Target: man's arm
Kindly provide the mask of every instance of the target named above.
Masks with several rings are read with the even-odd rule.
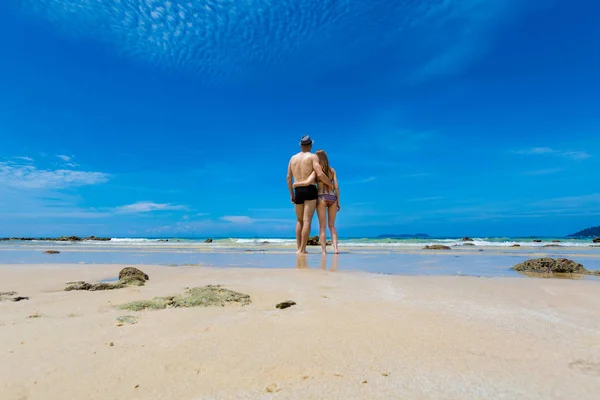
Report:
[[[291,159],[288,166],[287,179],[287,184],[290,195],[291,200],[293,203],[295,199],[292,182],[293,178],[293,174],[291,166]]]
[[[313,169],[316,173],[318,177],[319,181],[330,187],[334,187],[331,181],[324,173],[321,167],[317,156],[315,155],[314,154],[312,158],[313,162]]]

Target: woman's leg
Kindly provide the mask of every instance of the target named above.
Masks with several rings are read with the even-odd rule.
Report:
[[[319,200],[317,207],[317,211],[319,223],[319,239],[322,249],[322,253],[325,254],[326,252],[326,230],[327,226],[326,217],[326,206],[323,201]]]
[[[337,203],[328,207],[328,224],[331,235],[335,254],[339,254],[338,243],[338,235],[337,230],[335,224],[337,213]]]

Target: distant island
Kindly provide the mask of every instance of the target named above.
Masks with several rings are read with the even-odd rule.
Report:
[[[0,241],[51,241],[71,242],[88,241],[110,241],[111,238],[98,237],[92,236],[88,237],[68,236],[63,236],[55,238],[45,237],[38,238],[28,237],[20,237],[0,238]]]
[[[568,235],[567,237],[600,237],[600,226],[598,226],[594,227],[588,228],[573,234]]]
[[[402,238],[400,239],[413,238],[429,238],[429,234],[420,233],[416,233],[418,234],[386,234],[378,235],[377,238],[382,239],[386,239],[384,238],[391,239],[397,239]]]

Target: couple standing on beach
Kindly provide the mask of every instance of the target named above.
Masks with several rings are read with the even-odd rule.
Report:
[[[297,218],[296,230],[297,250],[298,255],[307,253],[306,248],[311,228],[312,219],[316,210],[318,215],[319,223],[319,239],[324,255],[326,252],[326,228],[329,227],[332,238],[335,254],[339,254],[338,245],[338,237],[335,222],[337,213],[340,209],[338,180],[334,169],[330,167],[326,153],[322,150],[318,150],[315,155],[311,152],[314,141],[307,135],[300,140],[301,151],[291,158],[288,166],[287,181],[292,203],[294,204]]]

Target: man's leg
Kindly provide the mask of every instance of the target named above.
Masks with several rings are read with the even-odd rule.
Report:
[[[303,223],[304,211],[304,204],[296,204],[295,207],[296,216],[297,216],[296,230],[297,252],[300,252],[301,248],[302,234]]]
[[[317,200],[306,200],[304,204],[303,222],[301,231],[302,235],[302,238],[300,252],[306,253],[306,248],[308,240],[310,234],[311,226],[312,219],[316,208]]]

